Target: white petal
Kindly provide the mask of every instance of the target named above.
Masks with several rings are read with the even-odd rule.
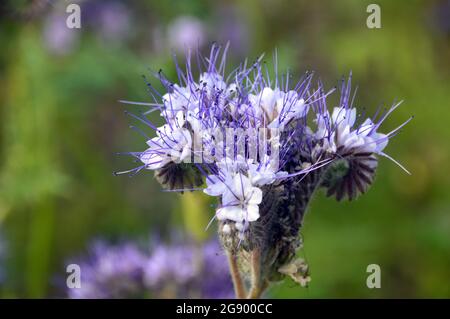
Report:
[[[177,128],[182,128],[185,123],[185,112],[183,111],[178,111],[175,118],[175,122],[177,126]]]
[[[170,162],[170,159],[165,156],[161,156],[161,155],[155,153],[149,149],[150,150],[148,150],[141,154],[140,159],[142,163],[146,165],[146,169],[153,170],[158,169]]]
[[[271,88],[267,87],[265,87],[261,93],[260,100],[260,104],[261,106],[269,117],[272,118],[274,111],[276,101],[276,97],[275,93]]]
[[[358,130],[358,134],[362,136],[366,136],[370,134],[373,127],[373,124],[371,120],[369,118],[365,120]]]
[[[180,159],[179,157],[180,162],[182,162],[186,159],[190,158],[191,156],[191,150],[190,146],[186,145],[188,146],[183,147],[181,154],[180,155]],[[190,162],[189,160],[188,162]]]
[[[247,208],[247,213],[246,220],[250,222],[255,221],[260,217],[259,213],[259,209],[258,205],[248,205]]]
[[[225,185],[226,188],[222,196],[222,204],[226,206],[229,205],[235,205],[239,204],[240,200],[234,192],[234,189],[233,191],[229,189],[230,185]]]
[[[333,122],[338,126],[342,125],[346,125],[353,126],[356,120],[356,110],[355,108],[349,109],[347,109],[343,107],[336,107],[333,109],[332,118]]]
[[[216,215],[219,220],[223,220],[242,221],[242,217],[244,213],[242,207],[238,206],[228,206],[218,209]]]
[[[341,107],[334,107],[333,110],[332,115],[331,115],[333,123],[338,124],[342,122],[345,116],[345,109]]]
[[[378,133],[376,133],[376,134],[373,138],[377,141],[376,152],[381,152],[387,145],[389,141],[386,134]]]
[[[250,194],[250,198],[248,199],[247,203],[251,205],[258,204],[260,204],[262,200],[262,190],[256,187],[252,187]]]
[[[206,179],[207,188],[204,189],[203,192],[211,196],[219,196],[221,195],[225,192],[226,188],[225,184],[216,176],[214,175],[209,175]]]
[[[238,196],[240,199],[244,199],[244,197],[248,189],[252,187],[250,180],[244,175],[240,173],[239,173],[234,176],[233,181],[233,191],[237,197]]]
[[[353,108],[349,110],[348,111],[346,115],[347,124],[351,126],[353,126],[356,120],[356,110],[357,109]]]
[[[151,139],[146,142],[146,143],[150,148],[161,147],[161,143],[162,141],[160,137],[155,137]]]
[[[347,126],[343,127],[343,129],[339,129],[338,135],[338,139],[337,141],[338,145],[347,146],[348,140],[350,137],[350,128],[347,124]]]

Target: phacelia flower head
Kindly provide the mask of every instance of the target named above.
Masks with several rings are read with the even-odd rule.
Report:
[[[68,288],[69,298],[94,299],[129,298],[233,298],[232,282],[227,267],[225,256],[217,241],[210,241],[198,246],[191,242],[180,242],[176,241],[170,244],[163,243],[158,241],[151,249],[144,249],[132,242],[128,242],[117,245],[112,245],[97,241],[91,248],[91,253],[88,258],[78,263],[81,271],[81,288]]]
[[[227,266],[224,252],[217,241],[210,241],[201,246],[197,246],[192,243],[159,244],[147,260],[143,267],[144,275],[144,284],[149,290],[154,297],[165,298],[181,298],[185,297],[198,298],[232,298],[233,294],[232,283]]]
[[[383,113],[378,112],[373,118],[363,118],[353,105],[354,96],[351,92],[351,76],[340,85],[340,102],[329,111],[327,100],[334,90],[326,91],[320,81],[315,85],[312,72],[308,72],[295,83],[290,74],[279,75],[276,61],[273,78],[261,57],[252,63],[246,61],[226,74],[226,46],[224,50],[214,44],[208,57],[196,54],[197,68],[193,68],[191,53],[187,53],[186,67],[182,69],[177,63],[178,82],[172,82],[160,71],[157,76],[167,91],[162,95],[149,84],[154,100],[148,112],[159,111],[166,123],[158,128],[144,115],[130,115],[146,124],[155,131],[155,136],[147,141],[148,148],[141,152],[129,153],[143,163],[134,172],[144,169],[153,170],[163,186],[173,191],[203,190],[207,195],[218,197],[218,205],[215,216],[219,221],[219,232],[223,245],[232,253],[259,251],[263,267],[261,271],[267,280],[277,279],[280,275],[279,268],[291,262],[300,244],[298,234],[306,207],[315,190],[322,187],[339,200],[345,197],[351,200],[368,189],[374,178],[379,156],[389,157],[384,151],[389,141],[409,120],[395,130],[387,134],[379,132],[380,126],[399,103]],[[243,260],[249,260],[250,256],[243,256]]]
[[[81,299],[99,299],[122,298],[138,298],[144,289],[143,280],[143,266],[146,260],[146,256],[133,243],[127,243],[115,246],[109,245],[103,242],[95,242],[92,247],[88,258],[76,264],[80,265],[81,275],[81,288],[68,288],[68,294],[70,298]]]

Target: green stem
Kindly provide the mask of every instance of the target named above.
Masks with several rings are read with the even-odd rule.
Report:
[[[26,275],[28,296],[32,298],[43,298],[46,294],[48,285],[50,261],[51,257],[51,246],[54,228],[54,213],[53,204],[50,197],[45,197],[39,205],[38,203],[32,213],[32,218],[27,255],[27,268]]]

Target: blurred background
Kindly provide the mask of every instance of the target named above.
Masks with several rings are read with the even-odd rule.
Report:
[[[120,99],[151,102],[142,75],[147,75],[158,88],[150,73],[161,69],[175,81],[176,76],[171,52],[176,53],[182,63],[186,44],[207,51],[213,41],[223,44],[230,40],[229,66],[246,58],[253,59],[265,51],[268,62],[277,48],[280,69],[289,68],[296,76],[307,70],[315,70],[327,87],[333,87],[341,77],[352,71],[354,83],[358,85],[356,105],[371,114],[380,105],[390,106],[396,99],[405,101],[384,124],[382,132],[388,132],[414,114],[414,119],[385,149],[413,173],[410,177],[388,159],[381,159],[375,184],[367,194],[353,202],[337,203],[320,193],[313,200],[301,231],[305,245],[300,254],[309,262],[312,280],[308,288],[301,288],[288,279],[274,286],[267,295],[276,298],[398,297],[450,297],[450,124],[449,58],[450,54],[450,1],[377,1],[381,8],[381,29],[369,29],[366,25],[368,1],[353,0],[335,1],[187,1],[183,0],[149,1],[88,0],[84,1],[6,0],[0,6],[0,297],[66,297],[66,267],[70,260],[80,258],[96,266],[96,255],[107,245],[136,245],[143,251],[156,251],[157,242],[175,246],[178,238],[188,238],[197,253],[215,237],[215,225],[204,231],[213,213],[213,201],[200,193],[180,195],[161,191],[151,172],[143,172],[133,177],[113,176],[113,172],[134,167],[131,158],[115,155],[122,151],[142,151],[146,140],[129,128],[131,121],[123,112],[136,107],[118,103]],[[66,6],[77,2],[81,9],[81,29],[66,28]],[[366,267],[370,264],[381,265],[382,289],[368,289]],[[194,297],[174,284],[171,293],[158,295],[159,290],[149,297]],[[103,248],[91,249],[100,240]],[[202,259],[193,253],[190,260]],[[150,277],[158,270],[151,268]],[[151,116],[158,123],[158,114]]]

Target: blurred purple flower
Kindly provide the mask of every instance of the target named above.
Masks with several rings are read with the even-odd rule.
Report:
[[[110,44],[122,41],[126,39],[130,33],[131,27],[130,9],[123,3],[117,0],[101,0],[96,1],[86,1],[81,4],[81,12],[82,30],[89,30],[95,36],[106,44]],[[46,17],[43,29],[43,39],[46,47],[52,54],[59,55],[66,55],[71,53],[79,40],[80,34],[80,30],[68,28],[66,24],[67,15],[63,7],[58,6],[57,12],[52,12]]]
[[[233,289],[226,261],[218,241],[211,241],[199,247],[191,244],[159,245],[158,246],[148,260],[144,270],[144,281],[149,290],[158,292],[159,297],[174,297],[181,298],[186,296],[204,298],[233,298]]]
[[[188,242],[177,242],[171,245],[160,243],[154,246],[150,253],[145,253],[132,243],[115,246],[109,246],[103,243],[96,243],[93,247],[91,256],[85,261],[79,264],[81,269],[81,288],[73,288],[68,290],[69,298],[141,298],[145,297],[162,298],[233,298],[233,291],[226,261],[217,242],[209,242],[202,246],[198,246]]]
[[[172,281],[178,285],[184,285],[194,278],[196,274],[196,271],[194,265],[194,258],[193,249],[189,245],[183,246],[171,246],[160,244],[154,251],[147,261],[145,266],[144,277],[145,285],[153,289],[159,288],[167,284],[167,282]]]
[[[444,0],[436,2],[432,5],[431,16],[430,18],[431,22],[437,30],[443,33],[448,35],[450,32],[450,0]]]
[[[168,29],[168,33],[169,45],[174,49],[183,52],[187,48],[194,48],[201,47],[205,42],[207,37],[205,27],[203,23],[198,19],[194,17],[186,16],[181,16],[176,19],[169,25]]]
[[[233,287],[230,278],[228,264],[224,255],[224,253],[217,241],[211,241],[203,246],[203,269],[205,269],[202,285],[202,295],[211,298],[234,298]]]
[[[234,54],[240,56],[245,56],[251,46],[251,40],[249,28],[245,17],[240,16],[240,12],[236,6],[228,4],[217,7],[217,19],[215,24],[219,42],[225,43],[229,42]]]
[[[117,246],[109,246],[103,243],[95,243],[92,249],[91,256],[85,261],[79,264],[81,271],[81,288],[68,289],[69,298],[97,299],[108,298],[138,297],[142,290],[142,274],[143,276],[142,266],[145,262],[146,256],[132,244],[125,244]]]
[[[73,50],[77,43],[79,38],[79,34],[76,29],[69,29],[66,24],[66,18],[64,15],[54,14],[50,14],[46,19],[44,23],[43,34],[43,40],[46,47],[49,52],[56,55],[65,55],[70,54]]]
[[[127,6],[121,2],[114,0],[107,0],[105,1],[90,1],[84,5],[83,10],[84,17],[87,23],[99,37],[107,42],[111,41],[115,41],[119,42],[127,38],[131,27],[129,10]]]

